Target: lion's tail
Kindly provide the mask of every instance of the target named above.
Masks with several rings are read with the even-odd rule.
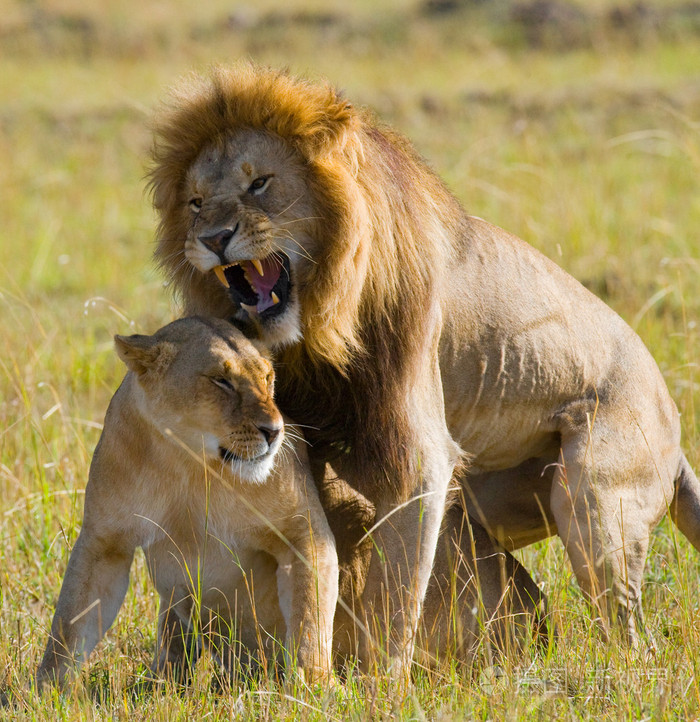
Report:
[[[679,471],[675,484],[675,492],[670,508],[670,513],[673,520],[682,533],[686,536],[696,549],[700,550],[700,482],[684,455],[679,466]]]

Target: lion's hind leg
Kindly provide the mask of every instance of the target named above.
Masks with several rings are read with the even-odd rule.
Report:
[[[541,645],[547,643],[546,597],[522,565],[475,521],[468,518],[460,504],[454,504],[447,510],[436,554],[433,572],[425,599],[421,629],[420,651],[437,661],[446,653],[453,653],[458,659],[469,661],[481,644],[490,657],[495,653],[514,659],[532,640]]]
[[[621,424],[617,414],[614,424],[607,424],[604,412],[599,411],[596,418],[581,431],[569,429],[562,433],[561,456],[552,487],[551,508],[579,584],[590,602],[607,638],[611,623],[618,620],[631,644],[637,644],[639,631],[644,631],[641,598],[641,586],[650,533],[668,507],[673,494],[673,485],[662,454],[654,455],[638,423]]]
[[[680,530],[688,539],[696,549],[700,550],[700,483],[684,455],[680,462],[678,475],[675,484],[675,491],[673,501],[670,507],[670,513],[674,522]]]

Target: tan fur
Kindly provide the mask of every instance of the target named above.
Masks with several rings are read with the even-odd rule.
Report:
[[[388,650],[400,669],[406,669],[431,568],[450,478],[462,450],[472,463],[461,478],[471,514],[511,549],[558,532],[565,543],[579,581],[603,618],[619,615],[632,639],[641,610],[641,580],[649,532],[670,505],[682,530],[696,541],[700,520],[673,502],[677,487],[682,507],[697,509],[698,487],[681,451],[678,415],[657,366],[637,336],[619,317],[555,265],[519,239],[466,213],[405,140],[324,84],[313,84],[247,64],[187,79],[156,119],[151,186],[161,221],[156,256],[188,309],[246,322],[277,351],[279,406],[306,428],[315,461],[342,461],[344,478],[371,500],[381,523],[373,536],[389,567],[372,557],[362,603],[392,630]],[[292,294],[274,317],[244,309],[210,272],[216,265],[274,258],[289,257]],[[251,194],[241,163],[249,163],[256,176],[273,173],[274,179],[260,196]],[[225,230],[231,236],[213,252],[202,241]]]
[[[158,646],[153,664],[153,671],[187,677],[202,639],[227,668],[235,660],[255,665],[280,658],[282,644],[308,679],[319,679],[330,675],[332,623],[337,596],[338,565],[334,542],[310,477],[303,444],[292,426],[284,430],[281,415],[272,398],[273,376],[271,364],[240,333],[224,321],[189,318],[172,323],[152,336],[115,337],[118,352],[130,370],[109,406],[103,432],[91,465],[81,533],[71,554],[43,660],[36,676],[39,684],[52,680],[62,684],[72,669],[85,659],[112,623],[125,595],[134,550],[141,546],[160,598]],[[221,448],[237,456],[237,460],[221,457]]]

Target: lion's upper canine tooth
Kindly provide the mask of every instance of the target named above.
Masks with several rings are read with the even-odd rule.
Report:
[[[277,295],[273,290],[270,297],[275,305],[279,303],[280,301],[279,297]]]
[[[223,265],[219,265],[215,267],[214,266],[213,270],[218,279],[227,289],[231,286],[225,276],[224,269],[225,268]]]
[[[260,260],[258,259],[253,259],[250,261],[260,276],[263,277],[264,275],[262,264]]]

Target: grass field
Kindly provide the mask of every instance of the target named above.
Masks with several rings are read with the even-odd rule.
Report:
[[[143,188],[151,113],[167,86],[189,69],[248,57],[314,77],[325,76],[411,137],[469,210],[525,238],[600,295],[636,329],[657,359],[682,416],[686,454],[696,469],[700,467],[700,14],[697,5],[679,0],[564,2],[365,0],[305,0],[209,3],[54,0],[6,0],[0,19],[0,279],[0,492],[2,496],[0,683],[15,693],[18,706],[0,713],[11,719],[524,719],[692,719],[700,715],[700,557],[666,520],[654,533],[645,579],[645,613],[658,652],[653,656],[601,643],[557,539],[526,549],[520,555],[549,596],[560,640],[547,651],[533,648],[504,662],[497,677],[490,668],[460,669],[450,658],[435,672],[417,670],[413,692],[404,699],[388,692],[381,681],[351,681],[340,691],[324,694],[258,682],[217,695],[210,693],[211,665],[202,664],[191,690],[131,697],[128,685],[153,654],[157,600],[138,559],[122,613],[84,673],[101,698],[89,694],[32,696],[26,690],[44,645],[66,562],[81,522],[82,490],[107,403],[124,371],[112,350],[112,334],[153,331],[178,314],[152,265],[154,216]]]

